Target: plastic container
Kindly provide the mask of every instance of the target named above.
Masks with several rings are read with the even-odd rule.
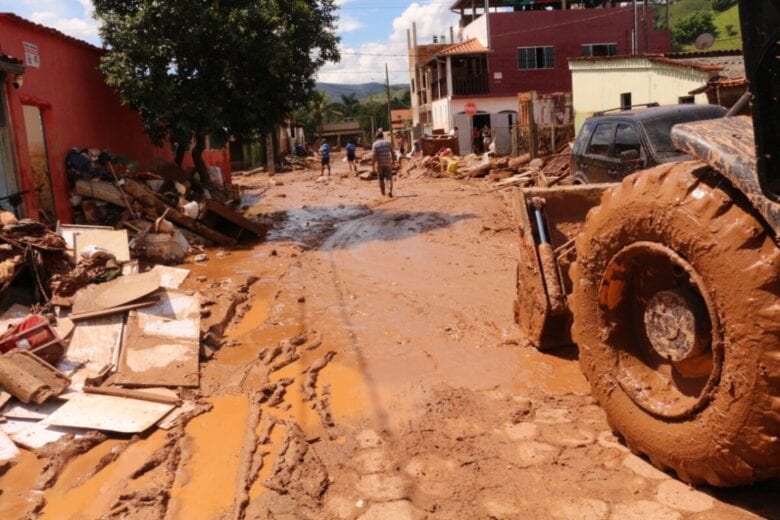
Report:
[[[164,261],[170,259],[171,249],[171,235],[166,233],[153,234],[151,233],[146,235],[145,241],[146,251],[146,256],[150,259],[162,260]]]

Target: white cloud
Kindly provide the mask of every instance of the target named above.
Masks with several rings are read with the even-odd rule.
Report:
[[[99,44],[98,31],[98,23],[94,20],[92,16],[94,9],[91,0],[79,0],[84,13],[82,17],[65,16],[61,14],[63,10],[61,3],[55,1],[51,2],[38,2],[38,7],[42,4],[50,9],[46,10],[33,12],[28,18],[35,22],[50,27],[54,28],[70,36],[84,40],[94,44]]]
[[[392,21],[392,31],[386,39],[368,42],[355,47],[341,47],[342,58],[339,63],[325,65],[318,75],[319,81],[338,83],[361,83],[374,81],[385,82],[385,64],[387,64],[391,83],[409,83],[407,48],[407,30],[411,30],[413,22],[417,25],[418,44],[430,43],[434,35],[446,35],[449,42],[449,26],[457,26],[457,16],[448,9],[452,2],[446,0],[423,4],[413,3],[406,8],[402,14]],[[342,0],[343,4],[350,0]]]
[[[338,20],[337,25],[337,33],[344,33],[354,31],[364,27],[364,24],[354,17],[349,15],[341,15]]]

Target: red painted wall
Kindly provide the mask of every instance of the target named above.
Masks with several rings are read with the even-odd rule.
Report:
[[[491,96],[514,95],[519,92],[535,90],[541,93],[571,91],[571,75],[568,69],[568,58],[581,56],[581,44],[617,43],[618,54],[631,54],[631,33],[634,17],[632,8],[605,8],[601,9],[581,9],[498,13],[490,14],[490,39],[492,53],[488,57]],[[555,69],[519,70],[517,63],[517,47],[555,46]],[[653,29],[653,12],[649,7],[646,16],[648,20],[648,48],[645,52],[643,33],[640,28],[640,53],[662,53],[671,51],[671,37],[669,31],[657,31]],[[503,76],[500,80],[494,78],[494,72],[501,72]]]
[[[169,147],[155,147],[143,131],[139,115],[134,111],[122,105],[117,93],[105,84],[104,79],[98,68],[101,49],[66,36],[58,31],[41,26],[10,14],[0,14],[0,48],[4,53],[24,60],[23,41],[39,46],[40,68],[26,66],[22,88],[16,89],[11,86],[12,78],[7,77],[5,85],[8,102],[21,190],[34,188],[26,138],[22,106],[26,104],[38,106],[42,111],[51,179],[58,220],[70,223],[72,216],[69,195],[70,190],[65,174],[65,156],[72,147],[105,149],[138,162],[143,167],[155,159],[171,160],[172,156]],[[204,155],[207,164],[217,164],[229,178],[230,162],[226,152],[219,150]],[[36,194],[25,195],[25,214],[35,217],[38,213]]]

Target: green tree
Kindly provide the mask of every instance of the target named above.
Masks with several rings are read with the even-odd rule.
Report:
[[[728,9],[737,3],[737,0],[712,0],[711,5],[713,10],[721,12]]]
[[[341,104],[343,108],[343,116],[346,118],[354,118],[357,114],[360,103],[355,93],[351,93],[347,95],[343,94],[341,96]]]
[[[680,50],[686,45],[692,44],[698,36],[704,33],[710,33],[714,36],[718,36],[718,31],[714,21],[713,14],[708,11],[698,11],[684,18],[675,24],[672,30],[672,42],[673,46],[676,50]]]
[[[202,176],[207,171],[201,156],[208,135],[228,135],[252,139],[270,131],[297,107],[303,105],[313,93],[315,73],[328,61],[339,61],[338,38],[335,34],[335,0],[94,0],[95,14],[101,24],[100,33],[107,50],[100,63],[109,84],[117,88],[124,101],[140,113],[145,129],[155,143],[160,145],[169,140],[177,145],[176,159],[180,163],[193,140],[192,158]]]
[[[380,103],[375,101],[365,101],[360,104],[360,108],[358,114],[358,121],[364,134],[369,135],[372,140],[374,135],[370,135],[372,127],[372,118],[374,125],[374,129],[382,128],[386,130],[389,129],[387,106],[385,102]]]

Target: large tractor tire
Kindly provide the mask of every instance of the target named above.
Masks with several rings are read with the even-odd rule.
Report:
[[[581,368],[590,382],[594,396],[606,412],[609,423],[635,453],[646,456],[662,470],[673,470],[684,482],[722,486],[735,486],[780,476],[780,248],[742,196],[732,191],[718,174],[699,162],[684,162],[635,173],[604,195],[601,205],[592,210],[577,241],[577,260],[572,273],[574,287],[570,305],[574,316],[573,337],[579,347]]]

